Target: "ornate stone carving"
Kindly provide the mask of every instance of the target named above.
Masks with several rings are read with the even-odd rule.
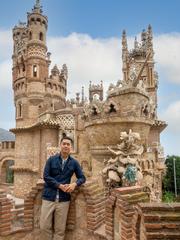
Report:
[[[105,168],[101,171],[104,181],[105,179],[106,184],[111,188],[112,187],[127,186],[135,185],[138,181],[139,184],[143,177],[140,165],[139,166],[140,158],[141,154],[142,156],[143,151],[143,147],[140,142],[141,139],[139,133],[133,132],[130,128],[129,133],[125,132],[121,132],[120,135],[120,144],[117,144],[117,146],[118,150],[116,151],[109,147],[108,146],[109,151],[115,155],[115,158],[111,158],[105,162]]]

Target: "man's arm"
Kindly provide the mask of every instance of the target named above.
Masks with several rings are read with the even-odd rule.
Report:
[[[75,176],[76,174],[77,181],[76,182],[77,186],[79,186],[83,184],[84,182],[85,184],[86,179],[80,165],[78,161],[76,161]]]
[[[76,161],[75,173],[77,180],[76,182],[69,184],[67,188],[66,187],[66,192],[70,192],[75,191],[73,190],[77,187],[75,186],[79,186],[84,183],[85,183],[86,179],[81,168],[79,163]]]
[[[60,185],[54,178],[50,176],[51,162],[51,158],[52,160],[51,156],[47,161],[45,165],[44,172],[43,176],[44,180],[48,186],[57,189],[55,188],[59,188],[59,184]]]

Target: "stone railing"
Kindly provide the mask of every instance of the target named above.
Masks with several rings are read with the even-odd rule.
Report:
[[[180,204],[178,203],[171,204],[155,203],[149,203],[149,197],[147,193],[143,192],[142,188],[137,186],[118,188],[113,189],[109,192],[105,191],[102,187],[99,186],[98,181],[94,179],[88,182],[73,192],[67,223],[66,240],[73,239],[77,239],[82,240],[86,239],[91,240],[126,240],[175,239],[173,240],[180,239]],[[38,240],[40,234],[39,225],[39,221],[41,205],[41,195],[44,183],[41,181],[35,186],[27,196],[25,200],[24,207],[23,223],[21,228],[15,230],[13,226],[13,219],[12,202],[7,197],[4,191],[0,191],[0,239],[6,240],[8,235],[8,240],[20,239],[27,240]]]

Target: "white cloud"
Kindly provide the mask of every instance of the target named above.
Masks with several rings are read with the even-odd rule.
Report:
[[[73,33],[67,37],[49,38],[48,43],[49,50],[52,52],[52,63],[51,68],[55,62],[59,66],[65,63],[67,64],[69,73],[69,91],[72,92],[71,96],[75,96],[75,92],[80,91],[83,84],[87,89],[90,81],[96,84],[103,80],[105,88],[112,82],[116,82],[121,76],[121,44],[120,39],[115,38],[103,39],[94,39],[89,36],[90,35]]]
[[[175,102],[174,102],[169,105],[165,111],[160,113],[162,120],[163,118],[166,122],[167,120],[168,125],[168,129],[167,130],[172,133],[176,135],[180,135],[180,123],[179,125],[180,121],[180,100]]]
[[[159,35],[154,37],[154,45],[155,57],[155,61],[157,62],[159,70],[163,72],[163,76],[166,76],[166,79],[171,82],[180,84],[180,37],[180,33],[168,33],[170,34],[165,34]]]
[[[68,89],[70,97],[75,97],[75,93],[81,91],[81,86],[85,86],[88,90],[89,80],[98,85],[102,79],[104,83],[105,91],[110,83],[116,83],[117,80],[122,78],[121,44],[121,38],[111,38],[105,39],[97,38],[95,39],[86,34],[74,33],[66,37],[49,37],[47,45],[50,52],[52,52],[52,60],[51,69],[55,63],[60,67],[66,62],[69,72]],[[176,84],[180,83],[180,54],[179,56],[180,48],[180,34],[170,33],[171,34],[166,34],[154,36],[154,40],[155,60],[157,63],[155,67],[158,71],[160,78],[160,85],[166,76],[166,81]],[[12,75],[12,62],[11,58],[12,52],[12,40],[11,31],[0,31],[0,90],[3,91],[6,87],[6,90],[11,89]],[[163,114],[161,112],[161,119],[166,120],[169,125],[166,131],[167,135],[173,133],[180,133],[180,101],[172,103],[169,100],[169,105]],[[128,38],[129,47],[132,47],[133,38]],[[3,103],[7,101],[4,99],[1,103],[0,109],[4,108]],[[4,109],[2,114],[6,114]]]
[[[12,66],[12,62],[11,58],[12,52],[12,34],[10,30],[2,30],[0,29],[0,67],[0,89],[9,88],[11,88],[12,74],[12,70],[11,72]]]
[[[12,62],[10,60],[6,60],[0,63],[0,88],[2,89],[6,88],[10,89],[12,84],[11,85],[12,81]]]
[[[0,53],[1,51],[0,57],[0,61],[11,58],[12,52],[12,32],[9,30],[1,30],[0,28]]]

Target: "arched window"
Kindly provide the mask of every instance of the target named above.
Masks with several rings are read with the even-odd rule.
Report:
[[[18,118],[22,117],[22,103],[18,103],[16,110],[16,117]]]
[[[32,32],[29,32],[29,40],[32,40]]]
[[[25,71],[25,64],[23,62],[23,69],[22,67],[24,73]]]
[[[52,84],[50,83],[48,83],[48,86],[51,90],[52,88]]]
[[[37,77],[37,65],[33,65],[33,77]]]
[[[97,111],[96,107],[93,106],[92,111],[92,115],[97,115],[98,114]]]
[[[41,31],[39,35],[39,40],[43,41],[43,33]]]

